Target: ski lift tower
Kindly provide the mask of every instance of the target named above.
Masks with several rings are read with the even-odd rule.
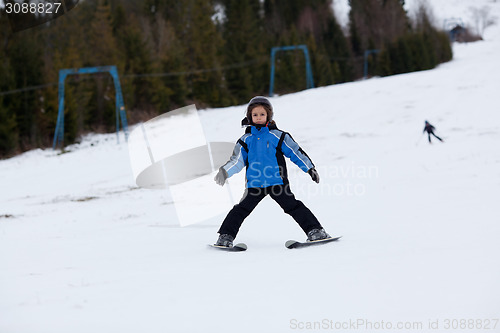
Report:
[[[310,65],[310,61],[308,49],[306,45],[293,45],[289,46],[273,47],[271,50],[271,66],[270,83],[269,96],[272,97],[273,95],[274,84],[275,72],[275,56],[278,51],[286,51],[301,50],[304,52],[306,69],[306,89],[314,88],[314,84],[311,63]]]
[[[117,69],[116,66],[102,66],[100,67],[91,67],[71,69],[60,69],[59,74],[58,99],[59,105],[58,115],[54,137],[53,142],[53,149],[55,149],[58,143],[63,144],[64,136],[64,97],[65,87],[64,83],[66,78],[69,75],[84,74],[91,74],[103,72],[109,72],[113,79],[115,88],[116,112],[116,125],[117,141],[119,144],[119,138],[120,118],[126,141],[128,138],[128,127],[125,110],[122,92]]]

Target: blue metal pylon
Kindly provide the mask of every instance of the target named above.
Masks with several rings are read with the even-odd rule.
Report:
[[[364,55],[364,73],[363,78],[366,79],[367,79],[368,73],[368,56],[371,54],[375,54],[380,52],[380,50],[376,49],[372,49],[368,50],[365,50]]]
[[[58,115],[54,137],[53,142],[53,149],[55,149],[58,143],[62,144],[64,139],[64,95],[65,87],[64,83],[67,76],[74,74],[91,74],[103,72],[109,72],[113,79],[115,88],[116,112],[116,124],[117,140],[119,144],[119,123],[121,118],[122,127],[125,135],[125,139],[128,140],[128,125],[125,110],[122,92],[117,69],[116,66],[103,66],[99,67],[90,67],[75,69],[60,69],[59,74],[58,99],[59,105]]]
[[[310,60],[307,45],[294,45],[290,46],[273,47],[271,50],[271,64],[270,85],[269,96],[272,97],[273,95],[274,84],[275,68],[275,56],[278,51],[282,51],[295,50],[299,49],[303,51],[305,56],[306,70],[306,81],[307,89],[314,88],[314,84],[311,63],[310,65]]]

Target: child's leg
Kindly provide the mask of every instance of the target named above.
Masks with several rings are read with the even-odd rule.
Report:
[[[243,197],[239,204],[235,205],[227,215],[220,228],[218,232],[220,234],[229,234],[236,237],[240,227],[244,220],[253,210],[261,200],[265,197],[267,193],[264,189],[254,188],[250,188],[245,191],[245,193]]]
[[[284,211],[286,213],[290,215],[296,221],[306,234],[313,229],[321,229],[322,227],[320,223],[311,211],[299,200],[295,199],[294,195],[291,191],[289,185],[277,185],[273,186],[269,194],[281,207]]]
[[[442,142],[443,140],[438,136],[432,132],[432,135]]]

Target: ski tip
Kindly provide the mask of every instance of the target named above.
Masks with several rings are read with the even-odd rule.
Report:
[[[247,245],[243,243],[239,243],[233,246],[236,248],[238,248],[242,249],[247,250]]]
[[[287,242],[286,240],[285,247],[289,248],[293,248],[296,243],[300,243],[298,241],[294,240],[288,240]]]

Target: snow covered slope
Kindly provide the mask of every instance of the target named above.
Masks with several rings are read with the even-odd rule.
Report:
[[[271,99],[278,127],[291,132],[319,168],[321,184],[314,184],[308,176],[290,164],[289,169],[293,192],[316,214],[329,233],[345,236],[337,243],[300,250],[288,250],[283,246],[287,239],[305,239],[300,229],[270,198],[266,198],[245,222],[237,239],[250,247],[245,253],[226,253],[208,249],[206,244],[215,241],[222,216],[186,228],[179,227],[167,192],[137,189],[132,179],[126,144],[117,145],[115,135],[93,135],[60,156],[50,150],[37,150],[0,162],[0,333],[110,332],[281,332],[334,330],[394,331],[450,332],[459,321],[473,319],[473,326],[489,322],[489,332],[500,332],[500,324],[493,320],[500,317],[500,268],[497,257],[500,252],[500,148],[500,116],[498,109],[500,27],[489,28],[484,41],[467,45],[454,45],[454,60],[433,70],[320,88]],[[234,141],[243,133],[239,125],[245,106],[199,111],[209,141]],[[422,134],[425,119],[431,122],[446,142],[428,144]],[[491,3],[493,13],[500,14],[500,2]]]

